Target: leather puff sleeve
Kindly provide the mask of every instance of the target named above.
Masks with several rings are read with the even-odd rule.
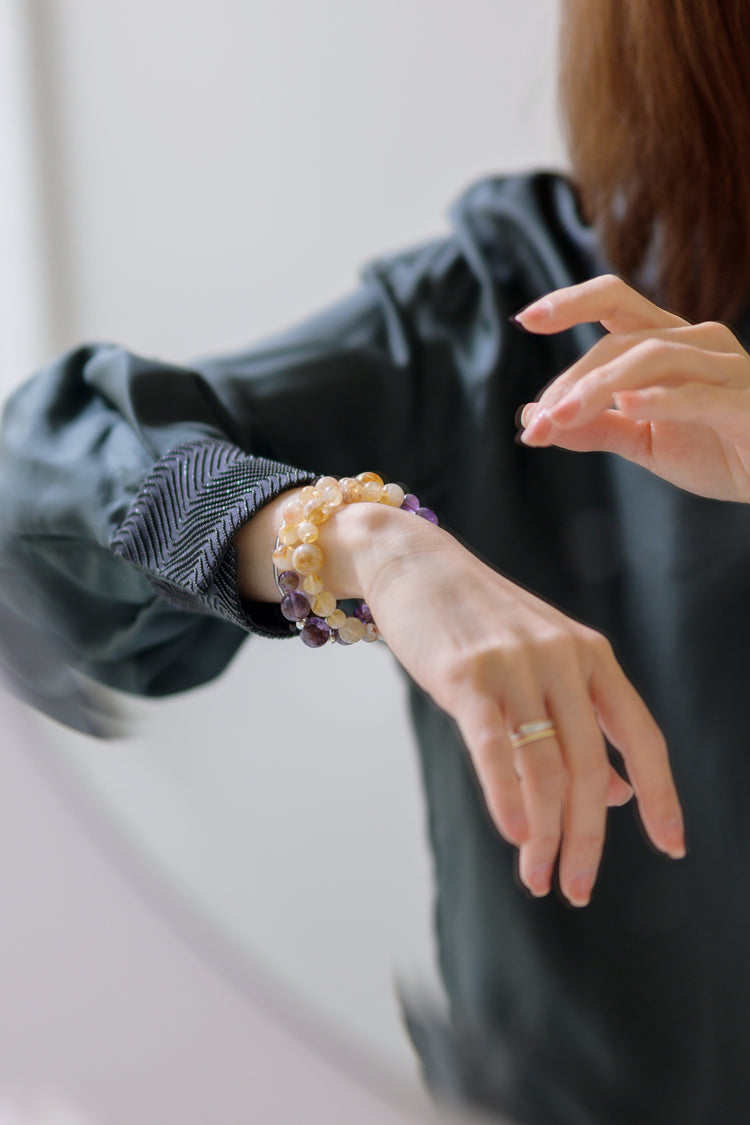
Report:
[[[447,454],[460,395],[455,350],[462,345],[462,324],[475,323],[482,288],[457,239],[449,236],[369,267],[357,292],[298,327],[242,353],[180,367],[136,356],[114,345],[87,346],[65,355],[18,389],[6,405],[0,451],[0,565],[3,614],[20,624],[29,644],[5,644],[2,659],[12,676],[32,686],[39,669],[27,653],[42,650],[44,638],[59,651],[62,661],[113,687],[140,694],[163,695],[204,683],[222,671],[248,631],[273,636],[290,635],[276,607],[242,604],[238,598],[233,534],[256,510],[283,490],[323,473],[348,474],[371,468],[433,497],[437,466]]]

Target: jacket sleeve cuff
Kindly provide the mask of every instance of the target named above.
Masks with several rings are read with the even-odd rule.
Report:
[[[164,598],[187,611],[217,615],[248,631],[269,637],[295,635],[297,630],[284,619],[276,605],[241,601],[238,591],[237,553],[232,540],[240,528],[263,506],[284,490],[314,481],[320,474],[249,455],[230,443],[219,440],[200,440],[177,447],[158,461],[140,489],[124,520],[109,543],[112,551],[140,568],[154,587]]]

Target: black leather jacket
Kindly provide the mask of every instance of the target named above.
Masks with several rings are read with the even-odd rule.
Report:
[[[207,681],[225,666],[249,630],[276,637],[289,633],[274,607],[240,603],[231,537],[260,505],[295,482],[371,469],[409,485],[465,543],[505,573],[605,633],[666,734],[686,818],[689,858],[675,865],[648,847],[632,809],[612,810],[600,876],[591,906],[576,912],[557,897],[529,900],[514,878],[514,852],[494,832],[456,727],[415,687],[411,691],[436,861],[438,952],[456,1023],[450,1032],[412,1015],[412,1030],[430,1079],[530,1123],[728,1123],[749,1121],[750,917],[743,884],[750,864],[750,697],[745,649],[750,630],[750,510],[696,498],[608,456],[528,449],[515,442],[515,411],[595,340],[599,330],[588,325],[550,339],[524,335],[507,318],[537,295],[603,271],[596,238],[580,219],[574,193],[561,177],[540,175],[485,179],[468,190],[453,208],[450,236],[370,264],[353,296],[295,329],[245,353],[177,368],[106,346],[84,347],[60,359],[18,390],[6,409],[0,467],[0,556],[5,614],[40,636],[53,635],[66,661],[124,691],[160,695]],[[15,677],[40,699],[47,689],[18,648],[6,656]]]

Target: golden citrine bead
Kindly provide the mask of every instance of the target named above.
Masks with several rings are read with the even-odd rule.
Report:
[[[326,617],[326,621],[329,626],[334,629],[339,629],[346,620],[346,614],[341,610],[337,608],[330,614]]]
[[[354,617],[347,617],[345,621],[339,629],[339,635],[342,640],[347,643],[354,643],[360,640],[364,637],[365,627],[363,623],[358,619]]]
[[[374,472],[369,471],[358,474],[356,479],[364,484],[370,482],[378,483],[382,488],[384,482],[381,476]]]
[[[371,643],[379,639],[379,631],[374,623],[365,623],[365,629],[363,639],[366,642]]]
[[[336,599],[334,595],[327,591],[323,590],[314,598],[311,604],[314,614],[319,617],[325,618],[332,614],[336,608]]]
[[[343,500],[343,495],[337,481],[321,489],[321,496],[326,505],[330,508],[334,508],[340,506]]]
[[[313,542],[308,544],[302,544],[294,549],[292,553],[292,567],[298,574],[309,575],[319,571],[323,563],[324,559],[322,550]]]
[[[302,583],[303,589],[307,594],[314,595],[320,593],[323,589],[323,582],[319,575],[315,574],[309,574],[304,577]]]
[[[292,549],[287,546],[280,546],[275,549],[272,555],[272,559],[275,567],[281,571],[293,569],[292,560]]]
[[[315,483],[315,487],[321,494],[324,489],[332,485],[338,487],[339,482],[334,476],[322,476]]]
[[[379,502],[383,494],[383,485],[375,481],[367,481],[362,483],[362,497],[364,501]]]
[[[283,522],[296,525],[302,518],[302,505],[296,497],[285,502],[282,506],[281,511]]]
[[[354,478],[342,478],[339,483],[344,503],[353,503],[362,500],[362,486],[361,482]]]
[[[297,534],[301,543],[313,543],[318,537],[318,528],[312,521],[302,521],[297,528]]]
[[[285,523],[279,528],[278,537],[281,544],[289,546],[297,543],[298,539],[298,528],[293,524]]]
[[[313,487],[308,485],[302,488],[299,494],[298,499],[302,505],[318,497],[318,491]]]
[[[404,497],[404,491],[398,484],[390,483],[384,486],[383,491],[382,501],[390,506],[398,508],[403,503]]]
[[[330,514],[329,509],[321,498],[317,497],[305,502],[303,509],[303,513],[305,520],[313,523],[319,525],[325,522]]]

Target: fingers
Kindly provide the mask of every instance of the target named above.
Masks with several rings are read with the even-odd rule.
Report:
[[[457,721],[471,753],[491,816],[505,838],[519,846],[519,876],[534,896],[548,894],[557,863],[561,891],[574,906],[588,904],[601,860],[608,805],[627,803],[633,791],[611,768],[584,671],[570,637],[563,643],[547,644],[537,663],[516,661],[510,674],[506,667],[500,703],[486,693],[461,691],[463,703]],[[508,733],[547,716],[554,725],[548,736],[515,747]],[[600,689],[606,696],[611,688],[605,676]],[[642,788],[647,793],[650,779],[644,777]],[[551,685],[548,694],[539,688],[544,683]],[[632,699],[627,698],[628,709],[632,711]]]
[[[566,428],[585,426],[610,407],[619,393],[657,387],[669,387],[692,382],[704,384],[709,395],[727,387],[745,390],[750,383],[750,362],[739,354],[708,351],[674,340],[652,337],[630,345],[622,338],[611,342],[615,357],[597,366],[598,355],[575,366],[578,370],[560,386],[553,384],[543,396],[522,438],[527,444],[538,445],[554,440],[555,431]]]
[[[582,323],[600,322],[609,332],[627,332],[684,326],[688,323],[681,318],[658,307],[615,275],[603,275],[576,285],[556,290],[523,309],[514,317],[527,331],[543,334],[552,334]]]
[[[664,738],[645,705],[620,668],[607,645],[592,671],[589,687],[601,727],[609,741],[621,753],[636,796],[643,825],[649,837],[657,848],[673,858],[681,858],[686,854],[682,814],[670,767]]]

